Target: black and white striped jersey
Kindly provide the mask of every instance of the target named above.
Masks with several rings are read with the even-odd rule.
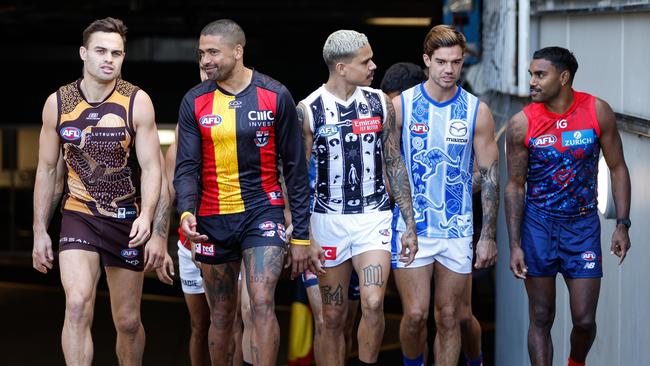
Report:
[[[382,90],[359,86],[350,98],[344,101],[327,91],[324,84],[301,102],[306,107],[313,137],[312,153],[315,158],[316,170],[316,183],[312,212],[334,214],[353,214],[389,210],[389,202],[383,178],[382,157],[382,128],[387,109]]]

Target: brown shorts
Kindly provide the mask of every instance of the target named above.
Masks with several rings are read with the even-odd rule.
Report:
[[[91,216],[86,214],[63,210],[59,244],[59,252],[72,249],[91,251],[98,253],[103,266],[120,267],[135,271],[142,271],[144,267],[144,247],[128,248],[129,236],[133,221],[132,219],[117,219]]]

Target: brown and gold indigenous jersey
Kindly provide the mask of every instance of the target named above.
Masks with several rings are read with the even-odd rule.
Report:
[[[135,152],[135,133],[132,120],[134,99],[139,88],[118,78],[114,91],[103,101],[98,103],[87,102],[80,88],[81,79],[61,87],[57,92],[58,114],[57,130],[62,146],[66,167],[65,188],[62,209],[102,217],[133,219],[140,213],[140,169]]]

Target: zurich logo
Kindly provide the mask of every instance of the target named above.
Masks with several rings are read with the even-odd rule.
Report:
[[[81,135],[81,131],[79,128],[73,127],[66,127],[60,130],[60,136],[66,140],[71,141],[79,139]]]
[[[213,114],[209,114],[211,115],[204,115],[199,121],[200,124],[204,127],[211,127],[219,125],[222,121],[222,120],[221,116]]]
[[[539,147],[546,147],[554,145],[557,141],[557,137],[555,135],[547,134],[548,135],[543,135],[536,138],[534,142],[534,146]]]
[[[130,248],[128,249],[122,249],[120,253],[121,256],[129,259],[134,258],[138,256],[138,251],[139,250]]]

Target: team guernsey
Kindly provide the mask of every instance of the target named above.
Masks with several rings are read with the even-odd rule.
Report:
[[[529,153],[526,202],[528,207],[555,218],[571,218],[594,213],[597,206],[597,175],[600,146],[599,142],[600,130],[597,120],[595,108],[595,99],[592,95],[574,91],[574,102],[564,114],[552,113],[545,108],[543,103],[531,103],[523,109],[528,121],[528,132],[524,141]]]
[[[285,203],[279,183],[278,162],[281,158],[293,218],[294,238],[301,240],[308,240],[309,202],[306,166],[301,133],[293,100],[288,90],[277,81],[254,70],[251,83],[237,95],[233,95],[219,88],[215,82],[208,80],[191,89],[184,97],[179,111],[179,140],[174,184],[177,192],[177,211],[194,213],[199,217],[233,214],[266,207],[283,207]]]
[[[134,143],[135,133],[132,118],[134,99],[139,88],[121,79],[117,80],[114,90],[104,101],[97,103],[87,102],[80,88],[81,79],[61,87],[57,92],[58,118],[57,127],[67,168],[65,180],[65,194],[62,205],[63,211],[81,213],[99,217],[104,217],[134,220],[140,212],[140,168],[136,157]]]
[[[417,235],[435,238],[461,238],[473,236],[472,195],[473,149],[472,144],[479,102],[478,98],[459,87],[453,98],[443,103],[439,103],[430,98],[424,89],[424,82],[403,92],[401,98],[403,108],[402,121],[402,155],[406,164],[410,180]],[[398,231],[404,232],[406,227],[397,206],[393,217]]]
[[[383,94],[380,90],[367,87],[358,87],[350,98],[345,102],[321,86],[300,103],[306,107],[313,137],[312,154],[315,162],[316,180],[312,212],[327,214],[355,214],[390,210],[389,202],[383,177],[381,132],[387,109]]]

